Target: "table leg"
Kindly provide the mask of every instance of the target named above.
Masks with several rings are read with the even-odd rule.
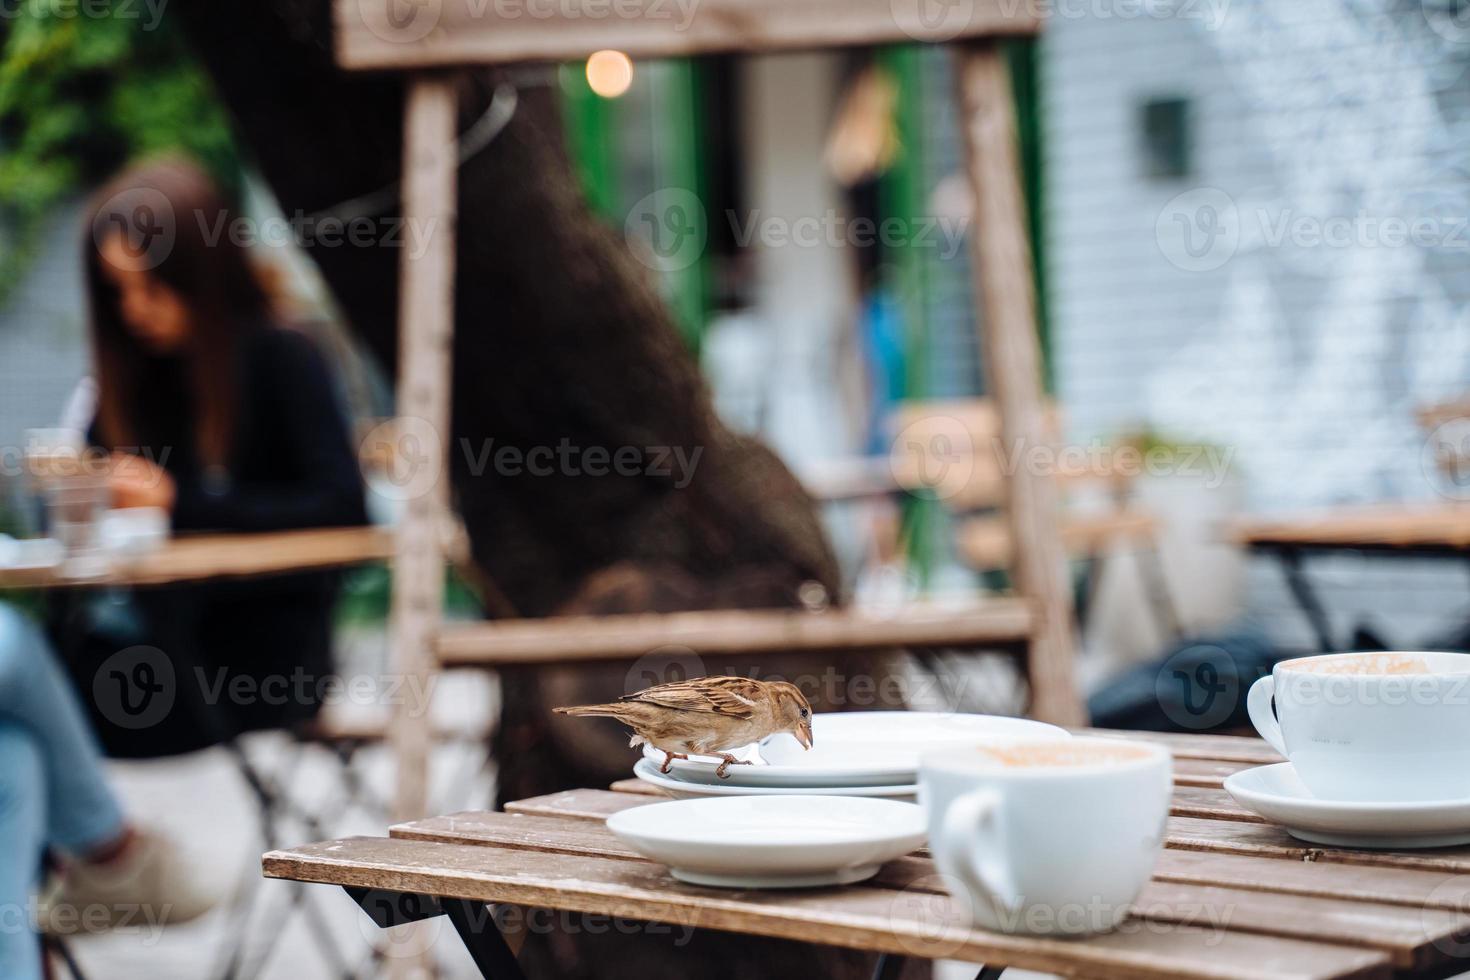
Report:
[[[906,961],[906,957],[897,954],[881,953],[873,972],[873,980],[898,980],[904,968]]]
[[[344,889],[367,915],[382,929],[444,915],[451,921],[483,977],[487,980],[525,980],[516,960],[499,929],[491,909],[485,903],[374,889],[349,888]]]
[[[898,980],[906,963],[906,957],[896,954],[882,953],[874,971],[873,980]],[[1004,972],[1006,967],[983,966],[974,980],[998,980]]]
[[[483,903],[459,900],[442,900],[444,911],[455,927],[476,965],[487,980],[525,980],[516,959],[495,921],[490,907]]]
[[[1320,650],[1324,653],[1332,653],[1337,649],[1333,639],[1331,625],[1325,609],[1306,577],[1302,564],[1302,555],[1296,548],[1286,548],[1278,552],[1287,584],[1297,603],[1306,617],[1315,635]]]

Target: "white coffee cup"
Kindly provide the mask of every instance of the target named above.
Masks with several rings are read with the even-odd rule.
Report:
[[[1470,655],[1445,652],[1373,652],[1334,654],[1283,661],[1251,687],[1246,701],[1251,721],[1262,737],[1289,759],[1304,785],[1318,798],[1356,802],[1411,802],[1470,798]]]
[[[977,926],[1012,933],[1081,934],[1108,930],[1120,922],[1149,878],[1162,845],[1172,786],[1170,753],[1158,744],[1110,738],[1074,738],[1066,740],[1014,741],[925,756],[920,768],[919,801],[927,810],[931,853],[949,888]]]

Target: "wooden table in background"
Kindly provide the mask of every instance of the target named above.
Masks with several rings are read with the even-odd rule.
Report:
[[[1450,504],[1423,506],[1393,505],[1337,508],[1291,516],[1252,517],[1236,521],[1229,528],[1230,539],[1255,552],[1271,555],[1280,560],[1286,582],[1312,629],[1320,649],[1328,653],[1338,649],[1326,610],[1305,574],[1303,563],[1307,556],[1349,551],[1376,555],[1460,559],[1470,558],[1470,504]]]
[[[903,957],[955,959],[987,965],[981,976],[995,977],[1007,966],[1092,978],[1251,978],[1442,977],[1470,969],[1470,847],[1407,852],[1351,850],[1304,844],[1238,807],[1220,787],[1228,773],[1280,759],[1259,739],[1095,732],[1161,740],[1174,750],[1176,788],[1165,849],[1131,919],[1112,933],[1080,940],[1011,936],[957,926],[955,904],[940,889],[933,864],[922,852],[886,865],[877,878],[859,885],[785,892],[704,888],[676,882],[661,865],[642,859],[605,830],[608,814],[662,799],[648,784],[629,779],[608,790],[569,791],[509,804],[506,813],[468,812],[393,826],[387,838],[352,838],[267,853],[262,862],[266,876],[342,886],[380,926],[446,914],[488,978],[520,977],[513,953],[486,905],[528,906],[844,946],[884,954],[878,976],[896,976]]]
[[[251,577],[321,570],[392,559],[393,531],[376,527],[354,527],[275,532],[184,535],[170,539],[162,548],[138,560],[119,563],[105,577],[73,578],[62,575],[58,569],[0,569],[0,588],[79,588],[152,586],[217,579]]]

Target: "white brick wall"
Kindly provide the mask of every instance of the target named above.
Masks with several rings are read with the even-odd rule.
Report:
[[[1253,510],[1287,509],[1359,501],[1437,499],[1419,464],[1423,438],[1411,414],[1418,404],[1470,392],[1470,231],[1470,40],[1425,17],[1432,3],[1234,0],[1215,30],[1184,17],[1056,17],[1047,30],[1043,50],[1047,241],[1057,382],[1076,436],[1104,435],[1142,423],[1182,439],[1210,441],[1234,448]],[[1366,618],[1397,644],[1411,644],[1467,615],[1467,565],[1347,557],[1312,567],[1340,629]],[[1144,99],[1171,96],[1192,100],[1194,175],[1179,181],[1147,177],[1140,155],[1137,112]],[[1344,247],[1274,244],[1270,236],[1283,218],[1349,224],[1361,212],[1371,220],[1432,218],[1437,246],[1387,245],[1381,235]],[[1276,569],[1258,562],[1252,573],[1249,606],[1281,642],[1306,640]],[[1201,247],[1202,204],[1220,202],[1216,188],[1235,209],[1218,212],[1237,237],[1219,238],[1197,272],[1173,235],[1175,213],[1191,224]]]

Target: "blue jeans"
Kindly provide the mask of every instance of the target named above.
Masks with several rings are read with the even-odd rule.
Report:
[[[44,635],[28,619],[10,607],[0,604],[0,843],[0,964],[0,977],[18,980],[39,980],[41,973],[38,942],[31,929],[30,900],[46,848],[79,854],[116,838],[126,828],[122,811],[107,782],[100,754],[81,708]]]

